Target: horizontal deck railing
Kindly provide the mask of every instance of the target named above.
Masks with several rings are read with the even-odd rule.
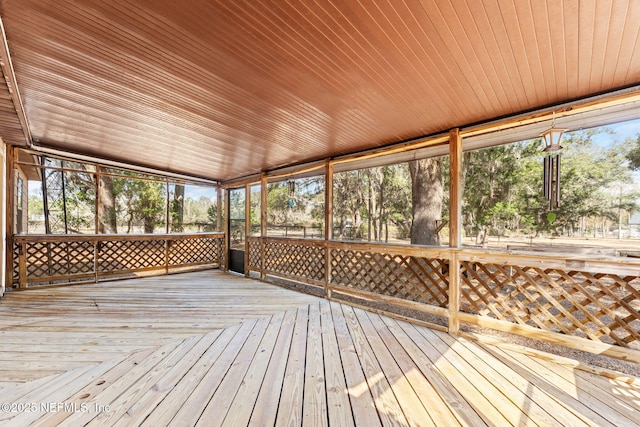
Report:
[[[298,281],[315,288],[315,292],[330,298],[357,298],[369,305],[384,303],[407,309],[422,311],[441,318],[448,329],[456,333],[459,326],[473,325],[515,334],[640,363],[640,262],[636,259],[609,257],[590,258],[572,255],[490,251],[473,249],[456,249],[279,238],[251,237],[249,241],[249,270],[262,277]]]
[[[635,258],[538,253],[493,251],[360,243],[274,237],[248,237],[247,267],[250,273],[267,280],[288,281],[306,286],[308,291],[327,297],[378,308],[391,305],[408,317],[426,313],[430,323],[455,333],[472,325],[506,332],[640,363],[640,260]],[[13,283],[23,288],[39,284],[94,282],[111,278],[148,273],[166,273],[189,268],[216,267],[224,263],[224,233],[197,234],[123,235],[14,235]]]
[[[199,233],[189,234],[106,235],[102,234],[80,235],[14,235],[14,248],[13,283],[22,289],[37,284],[56,284],[86,282],[95,282],[112,277],[150,273],[168,273],[179,270],[201,268],[205,266],[215,267],[221,265],[224,255],[224,233]]]

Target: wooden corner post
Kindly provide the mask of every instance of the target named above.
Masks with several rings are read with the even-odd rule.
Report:
[[[224,203],[224,211],[222,229],[224,233],[223,255],[224,257],[224,271],[229,271],[229,258],[230,236],[230,223],[229,218],[230,214],[229,189],[224,188],[224,191],[218,194],[223,194],[223,201],[218,204]]]
[[[461,213],[462,197],[462,139],[458,128],[450,130],[449,137],[450,171],[450,208],[449,231],[449,246],[453,248],[459,248],[461,244],[462,217]]]
[[[247,183],[245,186],[245,228],[244,232],[245,236],[244,243],[245,247],[244,256],[244,263],[245,277],[250,277],[250,256],[250,244],[249,240],[251,235],[251,184]]]
[[[330,287],[331,277],[331,250],[328,243],[333,237],[333,165],[330,160],[327,160],[325,167],[325,228],[324,232],[325,264],[325,297],[331,300],[331,291]]]
[[[14,157],[14,147],[11,145],[6,145],[5,158],[5,180],[6,178],[5,187],[5,216],[6,220],[5,229],[6,236],[5,259],[5,287],[13,287],[14,257],[14,240],[15,228],[14,224],[15,206],[15,169],[16,165]]]
[[[265,271],[265,240],[267,236],[267,180],[266,173],[262,172],[261,175],[261,201],[260,205],[261,211],[260,213],[261,217],[260,244],[260,278],[263,282],[266,278]]]
[[[461,243],[462,217],[461,213],[462,199],[462,139],[458,128],[450,130],[449,137],[450,171],[450,208],[449,231],[449,246],[452,248],[461,248]],[[458,334],[459,328],[459,319],[458,315],[460,303],[460,265],[457,252],[453,250],[449,263],[449,333],[454,334]]]

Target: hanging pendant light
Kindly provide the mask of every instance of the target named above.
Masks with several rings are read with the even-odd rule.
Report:
[[[543,152],[553,152],[562,150],[564,148],[560,145],[560,141],[564,132],[567,130],[554,128],[552,123],[552,128],[539,135],[544,138],[545,143],[545,147]]]

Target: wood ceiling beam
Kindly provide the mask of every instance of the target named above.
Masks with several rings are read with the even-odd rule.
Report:
[[[13,103],[15,112],[20,123],[24,137],[24,146],[31,146],[32,142],[32,138],[28,122],[18,88],[8,46],[3,22],[0,17],[0,30],[2,38],[0,42],[0,67],[2,70],[7,87]]]

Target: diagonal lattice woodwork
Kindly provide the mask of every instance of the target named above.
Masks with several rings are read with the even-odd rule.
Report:
[[[94,243],[85,241],[79,241],[75,242],[34,242],[27,244],[26,248],[27,266],[27,277],[31,279],[44,277],[69,276],[94,272]]]
[[[219,262],[221,248],[220,243],[221,239],[213,238],[188,238],[190,239],[169,240],[168,262],[170,266],[177,266],[215,264]]]
[[[101,241],[98,245],[98,268],[99,272],[115,272],[137,270],[151,268],[165,267],[165,240],[113,240],[111,241]]]
[[[325,277],[325,254],[326,248],[317,242],[300,240],[285,240],[281,241],[269,239],[265,240],[264,263],[264,267],[267,272],[286,276],[297,279],[317,281],[323,281]]]
[[[199,267],[203,265],[218,266],[224,262],[224,233],[199,233],[194,234],[123,236],[97,235],[25,235],[15,236],[12,270],[13,284],[25,288],[34,283],[62,284],[83,280],[98,281],[102,275],[110,277],[114,274],[119,274],[172,268]],[[24,277],[21,276],[21,265],[25,266]]]
[[[332,249],[331,254],[331,283],[333,284],[381,294],[418,302],[444,307],[448,306],[448,265],[446,260],[420,257],[398,254],[371,252],[362,250],[352,250]]]
[[[20,246],[18,243],[14,243],[13,252],[12,273],[13,283],[17,283],[19,280],[19,264]]]
[[[462,261],[461,311],[477,314],[536,327],[544,330],[582,337],[596,341],[628,347],[632,343],[640,340],[640,276],[628,276],[551,268],[546,269],[534,267]]]
[[[248,237],[249,251],[249,264],[248,269],[255,271],[259,271],[261,268],[261,239],[257,237]]]

